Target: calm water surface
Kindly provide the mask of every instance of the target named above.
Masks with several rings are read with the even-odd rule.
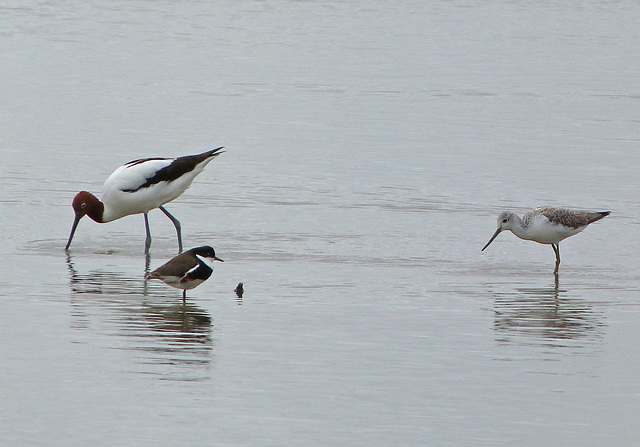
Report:
[[[638,30],[640,7],[632,2],[548,4],[439,2],[164,2],[71,2],[16,3],[0,7],[0,225],[2,229],[0,291],[0,442],[3,446],[224,445],[234,446],[439,445],[637,445],[640,441],[640,196],[638,192],[640,113]],[[68,255],[63,251],[73,218],[70,201],[81,188],[98,193],[104,180],[119,165],[134,158],[195,153],[221,145],[228,151],[209,165],[186,194],[167,207],[182,221],[185,246],[212,244],[223,260],[210,280],[191,292],[185,308],[179,292],[160,283],[144,284],[144,273],[176,255],[173,225],[158,211],[149,215],[154,239],[149,260],[145,260],[143,217],[132,216],[104,225],[82,220]],[[521,210],[544,204],[613,210],[611,216],[563,243],[559,278],[555,279],[553,250],[503,234],[481,255],[501,208]],[[232,291],[241,280],[246,290],[241,300]]]

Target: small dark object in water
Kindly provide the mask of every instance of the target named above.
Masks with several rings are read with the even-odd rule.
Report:
[[[242,298],[244,291],[242,282],[240,282],[235,289],[235,291],[236,295],[240,298]]]

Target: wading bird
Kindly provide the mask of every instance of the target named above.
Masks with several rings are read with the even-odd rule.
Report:
[[[521,239],[534,241],[543,244],[550,244],[556,256],[556,264],[554,272],[557,275],[560,262],[559,242],[584,230],[588,225],[609,215],[611,211],[603,211],[599,212],[575,210],[557,207],[541,207],[526,212],[521,218],[515,213],[511,211],[503,211],[497,219],[497,230],[481,251],[485,250],[502,231],[509,230]]]
[[[182,252],[181,223],[165,209],[163,205],[177,198],[189,187],[196,176],[201,173],[205,166],[222,152],[221,147],[200,154],[173,158],[148,158],[131,161],[115,170],[105,181],[101,194],[102,201],[89,192],[81,191],[75,197],[72,204],[75,214],[75,218],[65,250],[69,249],[79,221],[86,215],[96,222],[105,223],[133,214],[143,213],[146,231],[145,253],[148,253],[151,242],[151,238],[148,219],[148,211],[158,208],[173,222],[177,233],[179,252]]]
[[[217,257],[213,248],[209,246],[202,246],[193,248],[178,255],[152,272],[147,275],[147,279],[157,279],[172,287],[183,290],[183,304],[186,304],[186,291],[196,287],[208,279],[213,272],[212,261],[218,261],[223,262],[223,260]]]

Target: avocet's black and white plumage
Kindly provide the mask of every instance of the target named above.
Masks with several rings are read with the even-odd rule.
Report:
[[[497,230],[486,245],[482,248],[483,252],[503,230],[509,230],[521,239],[534,241],[543,244],[550,244],[556,256],[556,265],[554,271],[557,275],[560,262],[559,242],[584,230],[588,225],[609,215],[611,211],[586,211],[555,207],[540,207],[526,212],[521,218],[515,213],[511,211],[503,211],[497,219]]]
[[[151,238],[148,220],[148,212],[158,207],[173,223],[177,232],[179,251],[182,252],[181,227],[179,221],[166,210],[163,205],[179,197],[191,184],[194,179],[214,157],[222,153],[221,147],[200,154],[173,158],[148,158],[131,161],[115,170],[104,183],[100,200],[89,192],[81,191],[75,197],[72,204],[75,214],[75,218],[66,248],[68,250],[80,219],[86,215],[98,223],[106,223],[131,214],[144,214],[146,232],[145,253],[147,253],[151,244]]]
[[[196,287],[208,279],[213,272],[212,261],[218,261],[223,262],[223,260],[217,257],[213,248],[209,246],[202,246],[193,248],[178,255],[166,263],[147,275],[147,279],[159,279],[169,286],[183,290],[183,303],[186,303],[186,291]]]

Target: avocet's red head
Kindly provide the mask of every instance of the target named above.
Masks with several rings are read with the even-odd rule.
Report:
[[[104,205],[92,194],[85,191],[80,191],[75,197],[72,204],[75,214],[75,218],[67,245],[66,245],[65,250],[69,249],[73,237],[78,224],[81,218],[87,215],[96,222],[101,222],[104,209]]]
[[[103,206],[101,202],[92,194],[86,191],[80,191],[75,197],[72,203],[72,206],[76,215],[80,215],[82,216],[87,215],[96,221],[100,220],[99,212],[103,211]]]

